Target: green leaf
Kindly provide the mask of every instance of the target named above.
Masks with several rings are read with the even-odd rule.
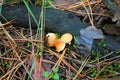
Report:
[[[49,6],[49,3],[54,0],[45,0],[45,5],[48,6]]]
[[[57,67],[53,69],[53,72],[56,73],[58,72],[59,68]]]
[[[50,80],[52,77],[53,79],[54,73],[51,73],[49,76]]]
[[[97,75],[97,71],[98,70],[94,69],[93,68],[91,76],[94,77]]]
[[[31,46],[31,42],[27,42],[27,47],[29,48]]]
[[[55,34],[57,38],[58,40],[61,36],[61,35],[57,33]]]
[[[8,62],[6,62],[3,64],[6,68],[10,68],[10,63]]]
[[[38,51],[37,54],[37,56],[41,56],[43,53],[40,51]]]
[[[52,78],[56,80],[59,80],[59,75],[58,74],[54,74]]]
[[[48,77],[49,76],[49,72],[45,71],[44,73],[43,71],[43,75],[44,77]]]
[[[97,44],[102,47],[106,47],[105,40],[104,39],[102,40]]]
[[[103,71],[104,74],[109,74],[109,69],[108,68],[104,68]]]
[[[102,28],[105,30],[106,28],[107,30],[108,25],[106,24],[104,24]]]
[[[120,54],[120,49],[119,49],[115,52],[118,54]]]

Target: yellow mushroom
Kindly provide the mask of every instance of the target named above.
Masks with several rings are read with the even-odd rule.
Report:
[[[70,33],[66,33],[61,36],[61,40],[65,43],[67,43],[71,42],[72,38],[72,35]]]
[[[55,47],[57,52],[58,52],[62,51],[65,47],[65,43],[63,43],[61,39],[56,39],[55,42],[54,48]]]
[[[57,52],[58,52],[62,51],[65,47],[66,43],[69,43],[72,39],[72,35],[70,33],[66,33],[61,36],[62,37],[58,39],[56,35],[57,34],[52,33],[48,33],[46,36],[48,37],[48,46],[52,47],[53,45],[55,47]]]
[[[53,46],[55,45],[56,38],[57,38],[56,34],[52,33],[48,33],[46,36],[48,39],[47,38],[48,42],[48,46],[52,47]]]

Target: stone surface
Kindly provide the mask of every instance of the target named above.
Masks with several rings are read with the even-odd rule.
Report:
[[[82,22],[79,18],[79,17],[76,16],[72,13],[68,11],[59,10],[50,8],[48,9],[46,9],[45,22],[45,27],[46,31],[54,32],[62,34],[66,32],[68,32],[72,34],[73,36],[80,37],[80,31],[81,29],[85,29],[88,25]],[[19,26],[24,26],[22,27],[27,28],[29,27],[28,24],[29,26],[28,17],[28,12],[25,6],[23,5],[5,5],[7,6],[3,6],[2,10],[2,14],[8,21],[13,19],[15,20],[15,24]],[[112,50],[116,50],[120,49],[120,40],[118,41],[113,39],[115,38],[112,37],[108,37],[110,38],[105,38],[105,44],[109,45],[107,47],[111,49]],[[39,19],[40,13],[40,7],[38,7],[30,5],[30,8],[35,16],[38,22]],[[82,52],[83,49],[83,53],[87,53],[87,48],[84,48],[84,44],[83,46],[79,46],[83,44],[78,44],[79,48],[78,52]],[[37,29],[37,26],[35,22],[34,22],[32,18],[31,19],[32,27],[33,29]],[[0,19],[0,20],[4,22],[5,22],[1,16]]]
[[[45,23],[45,29],[51,31],[59,33],[62,33],[69,32],[75,36],[77,35],[81,35],[78,33],[81,28],[84,28],[88,26],[81,21],[80,20],[80,19],[71,12],[67,11],[60,10],[49,8],[47,10],[46,8]],[[5,5],[7,6],[3,6],[2,10],[2,14],[8,21],[13,19],[15,20],[15,24],[18,24],[20,26],[28,27],[29,24],[28,19],[28,13],[27,8],[23,5]],[[40,7],[30,5],[30,8],[35,16],[35,17],[37,20],[38,22],[39,20],[40,12],[40,10],[41,12]],[[35,22],[34,22],[32,18],[31,19],[32,28],[37,28],[37,26]],[[4,18],[0,17],[0,20]]]

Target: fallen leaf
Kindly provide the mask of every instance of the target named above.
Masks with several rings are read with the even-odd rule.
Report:
[[[45,70],[45,69],[41,62],[39,57],[37,57],[35,63],[34,64],[34,68],[32,74],[32,76],[34,80],[45,80],[45,77],[43,77],[43,73]]]

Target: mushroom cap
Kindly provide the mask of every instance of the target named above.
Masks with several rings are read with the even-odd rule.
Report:
[[[56,34],[54,33],[49,33],[45,36],[49,38],[55,38],[53,39],[57,38]]]
[[[55,45],[56,37],[57,39],[56,34],[52,33],[48,33],[46,36],[48,41],[48,46],[52,47],[53,46]]]
[[[57,52],[58,52],[62,51],[65,47],[66,43],[69,43],[72,39],[72,35],[70,33],[66,33],[61,36],[61,38],[57,38],[57,35],[53,33],[48,33],[46,36],[48,40],[48,46],[52,47],[53,45],[55,47]]]
[[[66,33],[61,36],[61,40],[65,43],[69,43],[72,39],[73,38],[71,34],[70,33]]]
[[[55,44],[56,51],[58,52],[62,51],[65,47],[65,43],[60,39],[56,39]]]

